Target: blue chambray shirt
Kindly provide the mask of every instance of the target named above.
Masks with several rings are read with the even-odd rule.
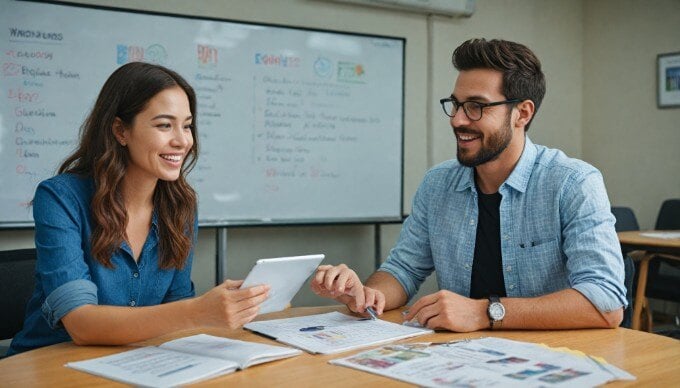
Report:
[[[614,226],[615,222],[601,174],[596,168],[582,161],[569,158],[561,151],[533,144],[527,136],[525,147],[516,167],[499,189],[502,199],[500,206],[500,229],[503,276],[508,297],[534,297],[569,288],[578,290],[600,311],[609,312],[627,305],[622,254]],[[473,168],[461,166],[457,160],[449,160],[428,171],[413,200],[412,212],[405,222],[398,241],[379,270],[389,273],[399,281],[410,299],[416,294],[420,285],[434,269],[439,287],[469,297],[478,217],[478,207]]]
[[[36,288],[28,304],[23,330],[13,338],[8,355],[71,340],[60,321],[69,312],[82,305],[147,306],[156,305],[195,296],[195,290],[190,278],[193,256],[193,249],[182,270],[168,269],[159,269],[158,254],[159,243],[157,217],[154,211],[151,229],[143,246],[138,262],[134,260],[130,247],[125,242],[113,255],[111,261],[115,268],[110,270],[97,262],[91,254],[91,241],[92,225],[90,205],[94,190],[93,180],[70,174],[62,174],[39,183],[33,202],[33,211],[35,223],[35,243],[37,250],[37,261],[35,274]],[[194,242],[196,238],[197,229],[195,224]]]

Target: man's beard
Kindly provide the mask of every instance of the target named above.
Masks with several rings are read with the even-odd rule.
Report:
[[[512,139],[513,134],[510,122],[512,115],[508,114],[504,123],[500,130],[489,136],[486,146],[484,137],[480,137],[481,147],[479,151],[475,154],[463,154],[457,140],[457,160],[463,165],[469,167],[474,167],[496,159],[508,146]],[[454,133],[481,135],[481,133],[464,127],[454,127]]]

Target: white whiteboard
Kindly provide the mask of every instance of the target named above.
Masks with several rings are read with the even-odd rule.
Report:
[[[104,81],[119,65],[136,60],[162,64],[179,72],[195,88],[198,99],[197,121],[200,152],[198,163],[188,177],[199,194],[199,222],[201,226],[308,223],[365,222],[401,220],[403,175],[403,109],[404,39],[353,34],[69,5],[0,0],[0,44],[2,59],[0,121],[0,227],[32,226],[30,202],[38,182],[51,176],[76,144],[79,127],[91,108]]]

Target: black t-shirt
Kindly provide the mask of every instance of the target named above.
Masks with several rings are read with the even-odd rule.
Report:
[[[476,239],[470,289],[470,297],[474,299],[482,299],[487,298],[491,295],[496,295],[504,298],[506,294],[503,275],[500,236],[500,205],[502,197],[500,193],[486,194],[477,189],[478,197],[478,208],[479,216],[477,226]]]

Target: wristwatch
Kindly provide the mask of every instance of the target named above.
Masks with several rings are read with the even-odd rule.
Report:
[[[502,326],[502,321],[505,315],[505,308],[500,301],[499,297],[495,295],[491,295],[489,298],[489,303],[487,311],[490,321],[490,327],[492,330],[496,329],[500,329]]]

